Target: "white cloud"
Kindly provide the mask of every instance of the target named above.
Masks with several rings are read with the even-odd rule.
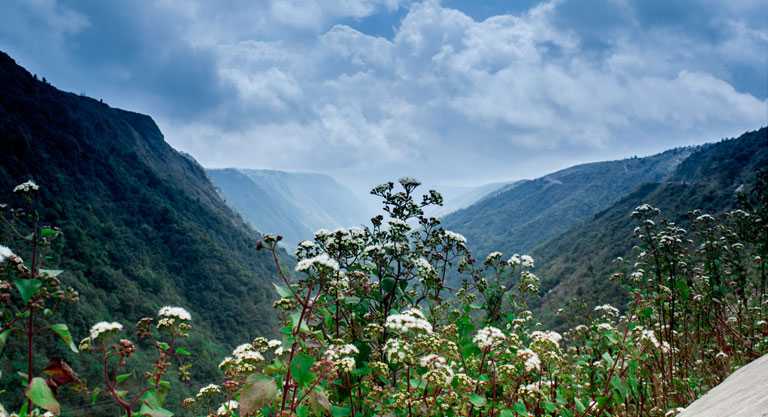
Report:
[[[645,26],[634,1],[613,1],[619,13],[595,46],[583,28],[562,23],[562,9],[576,0],[546,1],[524,13],[494,16],[481,21],[432,0],[257,0],[226,8],[199,1],[166,0],[147,8],[154,26],[164,21],[162,38],[178,35],[191,49],[210,54],[223,97],[214,94],[193,119],[140,107],[159,119],[169,141],[212,167],[228,165],[326,171],[368,184],[407,174],[421,176],[427,181],[482,180],[538,175],[566,161],[615,157],[735,135],[766,123],[766,92],[757,93],[736,87],[739,71],[767,66],[768,33],[750,20],[756,6],[701,2],[723,9],[696,29],[703,32],[717,26],[717,37],[686,33],[686,27]],[[36,0],[41,13],[61,34],[87,30],[88,17],[49,0]],[[405,7],[407,11],[390,38],[372,36],[351,27],[362,18]],[[133,104],[144,94],[154,101],[157,93],[137,91],[130,96]],[[152,35],[146,38],[147,51],[155,47]]]

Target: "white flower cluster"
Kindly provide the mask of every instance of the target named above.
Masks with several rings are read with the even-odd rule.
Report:
[[[31,180],[29,180],[25,182],[16,186],[13,190],[14,193],[27,193],[33,191],[37,191],[39,190],[39,186],[34,182]]]
[[[220,387],[215,384],[210,384],[201,388],[196,395],[196,398],[199,399],[209,398],[213,396],[222,392]]]
[[[296,272],[304,272],[310,270],[313,266],[317,269],[322,268],[326,268],[335,271],[339,271],[339,265],[337,261],[329,257],[327,254],[323,253],[314,257],[302,260],[298,262],[295,268]]]
[[[405,188],[417,187],[417,186],[421,185],[421,182],[420,182],[414,178],[410,177],[403,177],[398,180],[398,182]]]
[[[559,347],[559,344],[562,339],[562,335],[557,332],[553,331],[533,331],[530,335],[533,341],[543,341],[550,342]]]
[[[387,328],[396,332],[403,333],[410,331],[422,331],[426,333],[431,334],[433,331],[432,325],[427,321],[425,315],[418,309],[412,308],[402,312],[401,314],[394,314],[387,317],[385,324]]]
[[[600,305],[595,307],[593,311],[598,312],[607,316],[616,317],[619,315],[619,310],[609,304],[603,304],[605,305]]]
[[[406,222],[400,219],[395,218],[391,218],[388,222],[391,230],[395,230],[403,232],[411,229],[411,226]]]
[[[11,249],[5,246],[1,245],[0,246],[0,263],[4,262],[8,259],[10,259],[16,256],[11,250]]]
[[[477,345],[482,349],[490,349],[498,346],[506,340],[506,337],[500,329],[491,326],[487,326],[479,330],[473,338],[473,342]]]
[[[489,253],[485,259],[484,263],[488,265],[494,263],[504,255],[500,252],[496,251]]]
[[[510,266],[514,267],[518,266],[522,266],[526,268],[534,268],[534,258],[529,255],[525,255],[513,254],[507,262]]]
[[[225,374],[248,374],[256,371],[256,364],[265,360],[263,356],[252,344],[247,343],[238,346],[233,350],[232,355],[227,357],[219,364],[219,368],[225,372]]]
[[[247,344],[242,344],[235,348],[232,353],[233,357],[237,359],[242,361],[246,361],[259,362],[264,360],[262,354],[255,349],[252,344],[246,343]]]
[[[522,349],[517,352],[517,358],[523,361],[524,365],[526,371],[530,372],[535,370],[539,370],[541,366],[541,361],[537,353],[532,350],[528,349]]]
[[[419,362],[420,366],[428,369],[428,372],[424,375],[424,379],[431,384],[446,385],[450,384],[455,374],[444,357],[434,354],[429,354],[420,358]]]
[[[230,417],[234,411],[238,409],[239,405],[238,401],[234,400],[230,400],[220,405],[220,406],[217,410],[217,416],[222,417]]]
[[[400,339],[391,338],[393,339],[388,339],[384,346],[384,350],[387,360],[393,364],[402,363],[410,356],[411,352],[410,346],[406,343],[399,340]]]
[[[416,266],[417,272],[420,276],[429,276],[435,273],[435,271],[433,267],[427,259],[421,257],[414,260],[414,265]]]
[[[444,233],[446,238],[449,242],[453,242],[457,244],[466,244],[466,238],[462,235],[458,233],[451,231],[446,230]]]
[[[162,318],[178,319],[184,321],[191,321],[192,318],[190,313],[185,309],[180,307],[166,306],[159,309],[158,316]]]
[[[344,345],[332,345],[324,354],[325,359],[331,361],[341,370],[347,372],[354,370],[356,362],[354,356],[360,353],[357,347],[351,344],[346,344]]]
[[[95,324],[91,327],[90,332],[90,339],[93,341],[97,340],[100,336],[107,333],[121,331],[123,328],[122,324],[115,322],[109,322],[103,321]]]

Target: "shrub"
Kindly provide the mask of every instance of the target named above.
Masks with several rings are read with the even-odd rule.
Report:
[[[382,199],[385,215],[374,216],[369,227],[318,231],[313,240],[298,244],[294,272],[288,273],[278,257],[279,236],[266,235],[259,247],[272,253],[278,272],[276,311],[282,321],[279,340],[260,337],[236,347],[219,365],[223,380],[203,386],[195,396],[184,400],[182,413],[198,416],[500,416],[672,416],[735,369],[768,351],[765,255],[768,248],[766,185],[762,179],[753,195],[740,194],[741,208],[718,217],[694,211],[690,231],[663,218],[657,209],[643,204],[631,214],[638,222],[632,259],[618,259],[619,271],[610,278],[624,284],[632,297],[627,306],[599,305],[581,319],[583,323],[562,334],[543,328],[528,309],[528,302],[540,292],[534,259],[527,255],[491,253],[482,261],[473,258],[462,235],[441,228],[439,220],[424,215],[425,206],[442,203],[442,196],[433,190],[417,199],[418,181],[406,178],[374,188],[372,193]],[[139,339],[149,339],[157,358],[151,372],[138,376],[130,372],[134,343],[119,339],[120,323],[97,323],[80,346],[103,363],[104,377],[100,388],[82,388],[90,392],[104,392],[128,415],[169,416],[163,399],[171,387],[169,370],[174,364],[183,382],[191,371],[180,360],[191,353],[179,345],[190,331],[190,317],[183,308],[165,307],[159,311],[159,320],[142,319],[136,327]],[[4,326],[15,327],[14,317],[37,312],[50,291],[29,294],[25,280],[45,277],[0,246],[0,255],[7,281],[3,281]],[[50,380],[34,378],[30,367],[27,407],[36,406],[57,414]]]

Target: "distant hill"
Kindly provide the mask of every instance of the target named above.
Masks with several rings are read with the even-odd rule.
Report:
[[[67,273],[61,276],[81,294],[79,306],[65,310],[77,340],[85,336],[89,327],[99,320],[119,321],[128,324],[144,316],[154,316],[161,305],[180,305],[193,313],[196,365],[195,376],[203,379],[214,371],[224,349],[260,334],[274,334],[277,322],[271,308],[274,268],[268,254],[254,251],[258,235],[222,201],[201,167],[169,146],[151,117],[111,107],[97,100],[61,91],[33,76],[0,51],[0,203],[19,203],[12,190],[15,185],[33,178],[39,185],[43,221],[62,228],[64,240],[53,262]],[[0,238],[7,247],[22,248],[22,242],[14,241],[10,233],[0,228]],[[90,364],[76,364],[81,371]],[[3,375],[14,372],[3,368]]]
[[[739,137],[699,147],[677,166],[664,180],[641,185],[614,204],[563,234],[537,247],[532,253],[538,262],[537,273],[542,279],[545,295],[539,308],[547,321],[557,324],[564,319],[551,316],[554,311],[575,300],[582,300],[592,305],[607,302],[622,303],[623,294],[620,288],[610,282],[609,277],[617,269],[613,261],[618,256],[626,257],[634,244],[631,233],[637,224],[629,217],[634,208],[644,203],[657,207],[668,217],[680,224],[687,224],[689,210],[700,209],[713,214],[734,207],[736,201],[735,192],[740,187],[750,189],[755,180],[758,170],[768,168],[768,129],[764,127],[759,130],[746,133]]]
[[[438,206],[428,207],[425,212],[428,216],[444,217],[454,212],[472,205],[479,201],[501,192],[520,182],[496,182],[474,186],[442,186],[440,185],[433,187],[440,192],[444,199],[443,206]]]
[[[329,176],[315,173],[299,173],[268,170],[244,169],[233,169],[208,169],[207,173],[226,201],[257,229],[266,233],[275,233],[283,236],[285,244],[290,247],[305,239],[311,239],[316,229],[359,226],[365,223],[372,215],[351,191]]]
[[[598,212],[607,208],[643,183],[660,181],[668,177],[678,164],[693,151],[689,148],[681,148],[648,157],[584,164],[565,169],[534,180],[518,182],[482,199],[471,206],[448,215],[443,219],[445,227],[465,235],[476,256],[482,257],[491,251],[498,250],[505,253],[526,252],[538,245],[566,231],[575,225],[590,218]]]

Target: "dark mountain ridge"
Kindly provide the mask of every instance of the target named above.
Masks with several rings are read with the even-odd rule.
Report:
[[[64,239],[52,263],[66,271],[62,278],[82,294],[79,305],[66,311],[76,338],[84,336],[89,326],[99,320],[116,320],[128,324],[144,316],[153,316],[161,305],[178,305],[192,311],[201,372],[212,372],[224,348],[259,334],[273,334],[276,318],[267,312],[273,296],[271,285],[274,268],[268,255],[254,251],[258,235],[221,200],[202,168],[169,146],[150,116],[113,108],[97,100],[65,92],[37,79],[0,51],[0,202],[19,203],[12,190],[15,185],[32,178],[41,188],[38,205],[43,221],[62,228]],[[1,228],[0,235],[7,246],[23,247]]]

